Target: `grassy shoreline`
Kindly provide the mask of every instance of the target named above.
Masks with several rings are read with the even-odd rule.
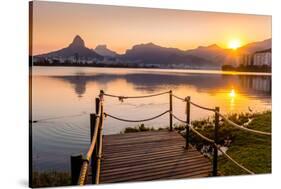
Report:
[[[71,180],[70,173],[66,172],[50,171],[40,172],[34,171],[32,174],[32,186],[33,188],[42,187],[48,187],[63,186],[67,186],[71,185]]]

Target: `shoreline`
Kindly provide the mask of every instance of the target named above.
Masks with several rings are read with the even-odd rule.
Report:
[[[244,72],[232,71],[228,71],[209,69],[186,69],[166,68],[153,68],[129,67],[109,67],[82,65],[84,66],[75,66],[71,65],[67,66],[57,65],[47,65],[49,66],[43,65],[33,65],[33,66],[29,68],[40,67],[44,67],[48,68],[50,67],[69,68],[90,68],[109,69],[126,69],[133,70],[144,71],[166,73],[183,73],[181,74],[188,73],[192,73],[205,74],[224,75],[240,75],[259,76],[272,76],[272,73],[270,72]]]

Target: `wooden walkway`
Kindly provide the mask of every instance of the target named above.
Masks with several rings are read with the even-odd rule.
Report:
[[[124,134],[108,135],[103,136],[103,157],[101,167],[100,183],[109,183],[124,182],[141,181],[162,180],[183,178],[206,177],[210,176],[212,171],[210,160],[206,158],[195,149],[191,147],[188,150],[184,149],[185,140],[181,135],[174,131],[148,131],[146,132],[141,132]]]

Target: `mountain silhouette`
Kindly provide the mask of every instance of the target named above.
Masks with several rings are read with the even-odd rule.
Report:
[[[229,64],[234,64],[235,62],[235,56],[233,55],[233,51],[229,49],[225,49],[220,47],[216,44],[211,44],[213,45],[205,46],[199,46],[198,48],[185,51],[187,55],[192,55],[197,57],[201,57],[209,61],[211,65],[220,67],[221,66],[225,63],[227,62]]]
[[[133,46],[132,49],[127,50],[125,54],[119,57],[122,58],[120,59],[134,61],[145,64],[153,64],[166,65],[170,64],[177,65],[183,65],[187,67],[197,67],[208,66],[210,62],[200,57],[198,57],[191,55],[186,54],[185,52],[179,49],[175,48],[171,48],[163,47],[156,45],[152,43],[148,43],[144,44],[141,44]]]
[[[85,48],[85,43],[83,39],[78,35],[76,35],[74,39],[73,38],[73,42],[69,45],[69,49],[70,48],[74,49]]]
[[[86,47],[85,44],[84,40],[78,35],[76,35],[73,40],[71,44],[67,47],[59,50],[44,54],[38,55],[36,56],[39,57],[45,57],[56,58],[54,57],[61,58],[65,58],[76,57],[87,59],[97,59],[101,60],[104,58],[93,50]]]
[[[108,49],[106,45],[98,45],[94,50],[95,52],[103,56],[110,57],[116,57],[118,54],[115,52],[109,49]]]
[[[146,65],[157,65],[160,67],[192,68],[203,68],[216,69],[225,64],[237,64],[237,55],[242,54],[246,54],[271,48],[271,39],[247,44],[239,48],[235,51],[228,49],[221,48],[216,43],[208,46],[199,46],[198,48],[187,50],[182,50],[175,48],[169,48],[160,46],[153,43],[138,44],[129,49],[123,54],[120,55],[113,51],[108,49],[106,45],[97,45],[95,49],[87,48],[83,39],[78,35],[76,35],[68,47],[48,53],[35,56],[35,57],[52,58],[62,58],[66,59],[71,58],[75,58],[87,60],[104,60],[104,57],[114,57],[117,65],[119,62],[131,64],[130,63]]]
[[[246,54],[253,53],[257,51],[261,51],[263,50],[270,49],[272,45],[272,39],[271,38],[261,41],[250,43],[243,46],[238,49],[241,53]]]

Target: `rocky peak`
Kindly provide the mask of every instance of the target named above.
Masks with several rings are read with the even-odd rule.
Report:
[[[80,47],[85,47],[85,43],[83,39],[78,35],[76,35],[72,42],[69,46],[70,47],[74,48],[73,47],[75,48]]]

